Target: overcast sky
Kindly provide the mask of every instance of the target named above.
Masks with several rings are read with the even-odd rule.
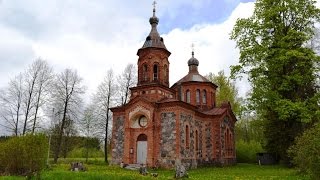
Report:
[[[25,69],[38,57],[45,59],[54,67],[56,73],[66,68],[76,69],[82,78],[88,89],[87,94],[93,93],[98,85],[102,80],[109,68],[113,68],[116,73],[121,73],[127,63],[138,63],[136,54],[137,50],[142,47],[144,41],[150,30],[149,18],[152,14],[152,0],[128,0],[124,1],[118,0],[0,0],[0,88],[6,86],[9,80]],[[195,43],[195,56],[200,61],[199,70],[204,76],[210,72],[216,73],[223,69],[228,75],[230,65],[235,65],[238,61],[239,53],[233,41],[229,40],[229,35],[237,18],[249,17],[252,13],[254,5],[253,0],[158,0],[156,16],[160,19],[158,29],[168,49],[172,54],[169,59],[170,63],[170,86],[188,73],[187,61],[191,56],[191,44]],[[239,82],[240,95],[244,95],[249,88]]]

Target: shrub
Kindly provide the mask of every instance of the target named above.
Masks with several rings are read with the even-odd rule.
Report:
[[[237,162],[240,163],[256,163],[256,153],[261,152],[263,151],[262,147],[260,143],[255,141],[246,142],[242,140],[240,140],[236,142],[236,150]]]
[[[0,143],[0,172],[11,175],[26,175],[30,176],[31,175],[39,172],[45,167],[48,148],[47,138],[42,134],[37,135],[30,135],[18,137],[11,138],[4,142]]]
[[[292,162],[297,166],[300,171],[308,174],[314,177],[314,179],[320,179],[320,123],[317,124],[317,125],[310,129],[305,131],[302,136],[298,137],[295,141],[295,143],[288,151],[289,156],[292,158]]]
[[[86,158],[87,149],[85,148],[74,148],[73,150],[68,153],[68,157],[71,158]],[[100,150],[99,150],[96,148],[89,148],[88,151],[88,158],[93,158],[104,157],[104,153]]]

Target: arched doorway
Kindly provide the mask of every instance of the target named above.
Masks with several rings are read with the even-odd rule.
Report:
[[[137,163],[140,164],[146,164],[147,156],[147,136],[144,134],[140,134],[137,139]]]

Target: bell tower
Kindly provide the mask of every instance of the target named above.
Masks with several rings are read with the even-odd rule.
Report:
[[[147,37],[143,46],[143,47],[138,50],[137,55],[139,56],[138,63],[138,86],[151,85],[161,85],[169,88],[169,63],[168,58],[171,53],[166,49],[163,38],[159,34],[157,30],[157,26],[160,20],[155,16],[156,10],[155,6],[157,4],[154,0],[153,7],[153,16],[149,20],[151,27],[151,31]]]

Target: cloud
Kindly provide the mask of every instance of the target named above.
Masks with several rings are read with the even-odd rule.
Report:
[[[48,1],[31,0],[26,3],[14,0],[10,1],[4,0],[0,6],[0,33],[6,37],[0,43],[0,52],[4,52],[1,57],[2,66],[0,73],[1,77],[0,87],[3,87],[9,78],[22,71],[38,57],[46,59],[58,72],[66,68],[76,69],[83,78],[85,83],[88,87],[88,94],[93,93],[98,85],[102,80],[108,69],[113,68],[118,75],[127,63],[136,63],[138,58],[135,53],[143,44],[144,39],[150,31],[149,18],[151,16],[150,5],[140,1],[121,4],[114,0],[110,0],[107,5],[100,1],[83,1],[77,4],[70,1],[59,0],[55,1]],[[237,51],[234,47],[234,42],[229,40],[229,35],[236,18],[246,16],[252,9],[252,3],[244,3],[239,5],[225,22],[218,24],[198,24],[188,29],[181,29],[177,28],[169,31],[163,35],[167,47],[172,53],[170,59],[171,65],[170,83],[172,84],[187,73],[187,61],[190,57],[191,42],[196,44],[196,56],[200,61],[200,73],[205,74],[212,72],[217,72],[224,69],[228,71],[230,65],[237,62]],[[189,5],[198,8],[207,0],[197,1],[172,1],[166,0],[160,4],[159,16],[166,11],[161,6],[179,9],[183,5]],[[159,29],[169,19],[164,18],[160,20]],[[139,7],[138,10],[132,7]]]
[[[170,83],[172,84],[187,74],[188,70],[187,62],[191,55],[191,44],[195,42],[195,57],[200,61],[199,68],[199,72],[204,75],[208,74],[210,72],[216,73],[223,70],[228,74],[230,73],[229,69],[230,65],[237,64],[239,57],[239,53],[235,46],[235,42],[229,39],[230,34],[237,18],[243,18],[251,16],[254,8],[254,3],[240,3],[230,16],[225,22],[218,24],[210,24],[194,25],[191,29],[187,30],[175,29],[163,36],[167,47],[172,53],[170,60],[170,66],[171,70]],[[240,94],[244,95],[248,88],[242,86],[240,89]]]
[[[0,46],[0,87],[5,86],[4,85],[10,81],[8,80],[24,70],[23,69],[27,66],[28,63],[26,63],[28,59],[34,57],[34,53],[30,45],[32,41],[13,29],[1,26],[1,23],[0,25],[0,33],[1,37]]]

